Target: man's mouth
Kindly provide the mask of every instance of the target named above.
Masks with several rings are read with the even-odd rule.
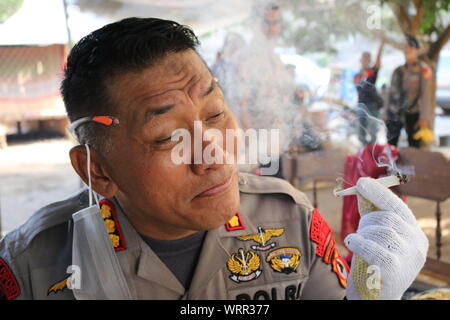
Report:
[[[224,181],[218,184],[213,186],[197,195],[196,197],[203,197],[214,196],[220,194],[224,192],[228,189],[231,184],[232,179],[234,175],[232,175]]]

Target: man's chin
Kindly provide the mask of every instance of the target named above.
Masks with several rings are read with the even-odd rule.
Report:
[[[217,228],[229,221],[236,213],[239,209],[240,205],[240,196],[237,181],[237,177],[234,177],[230,186],[226,191],[218,195],[194,198],[191,202],[191,207],[189,211],[192,213],[192,216],[196,215],[196,224],[201,226],[203,230],[209,230]]]
[[[221,206],[220,209],[202,209],[196,212],[197,218],[197,223],[196,223],[201,230],[210,230],[215,229],[226,224],[229,220],[235,216],[239,209],[239,198],[236,202],[231,202],[225,206]]]
[[[205,231],[213,230],[225,225],[236,213],[237,212],[233,212],[231,215],[227,215],[223,217],[218,218],[213,220],[204,220],[201,222],[201,230],[207,230]]]

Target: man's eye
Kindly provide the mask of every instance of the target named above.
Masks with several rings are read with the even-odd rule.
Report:
[[[219,119],[223,116],[225,112],[223,111],[207,119],[210,120],[215,120]]]
[[[163,139],[161,139],[154,141],[158,144],[164,144],[170,142],[171,142],[171,136],[168,137]]]
[[[180,140],[180,139],[183,135],[183,131],[178,129],[176,130],[174,130],[171,135],[165,138],[154,141],[158,144],[166,144],[172,142],[176,142]]]

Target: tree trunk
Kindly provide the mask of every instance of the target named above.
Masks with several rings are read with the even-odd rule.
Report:
[[[436,114],[436,102],[437,80],[437,73],[439,58],[439,53],[434,53],[428,52],[428,53],[422,56],[421,59],[423,61],[430,67],[432,71],[431,84],[431,94],[428,102],[426,102],[433,106],[434,106],[432,114],[432,118],[430,122],[430,128],[433,132],[434,130],[434,122]]]

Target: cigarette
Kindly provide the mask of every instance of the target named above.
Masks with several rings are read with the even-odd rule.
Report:
[[[406,184],[409,180],[409,178],[406,174],[396,173],[396,175],[393,175],[376,179],[376,180],[384,186],[388,188],[402,184]],[[339,197],[357,194],[357,190],[355,186],[352,187],[334,192],[334,195]]]

